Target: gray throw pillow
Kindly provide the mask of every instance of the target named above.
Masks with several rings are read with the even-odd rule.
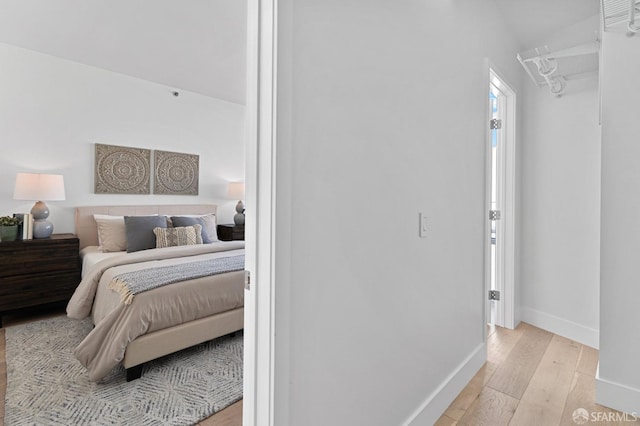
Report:
[[[206,244],[215,243],[218,239],[218,228],[216,225],[216,215],[212,214],[207,214],[203,215],[191,215],[171,216],[171,221],[174,226],[192,226],[196,223],[202,225],[202,242]]]
[[[172,216],[171,221],[174,227],[183,227],[192,226],[199,223],[202,227],[202,237],[203,243],[207,244],[213,242],[209,236],[208,232],[206,232],[207,228],[205,220],[201,217],[174,216]]]
[[[127,252],[133,252],[147,249],[156,248],[156,237],[153,231],[155,227],[166,228],[167,226],[167,219],[163,216],[125,216],[124,218],[127,241]]]

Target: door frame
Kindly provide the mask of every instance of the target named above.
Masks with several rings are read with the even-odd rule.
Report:
[[[502,276],[501,301],[498,306],[497,312],[498,318],[495,324],[511,329],[515,328],[516,322],[515,302],[516,220],[516,160],[517,142],[516,117],[517,95],[512,85],[505,80],[503,75],[490,60],[485,59],[485,80],[486,84],[485,99],[486,110],[485,141],[486,150],[485,159],[485,271],[484,283],[485,313],[482,321],[486,321],[489,306],[488,293],[491,283],[491,270],[490,266],[491,246],[491,223],[487,216],[491,207],[491,153],[492,139],[489,124],[492,114],[488,101],[490,88],[490,84],[494,84],[505,95],[505,109],[502,129],[505,143],[503,185],[497,189],[502,191],[503,205],[501,211],[501,219],[498,225],[503,242],[503,248],[496,251],[496,257],[500,252],[502,268],[500,272]]]
[[[246,167],[245,176],[246,188],[245,195],[246,211],[245,232],[246,262],[245,269],[250,275],[250,290],[245,290],[244,333],[243,425],[247,426],[274,425],[274,398],[275,364],[274,348],[275,334],[274,318],[275,312],[275,251],[276,235],[275,208],[276,182],[275,178],[276,140],[276,92],[277,0],[249,0],[247,7],[247,82],[246,105]]]

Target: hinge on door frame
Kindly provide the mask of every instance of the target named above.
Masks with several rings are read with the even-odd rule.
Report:
[[[489,213],[489,220],[493,221],[500,220],[501,218],[501,211],[499,210],[490,210]]]
[[[500,291],[494,290],[489,290],[488,295],[488,299],[491,300],[499,301],[500,299]]]
[[[498,119],[491,119],[490,122],[490,129],[493,130],[497,129],[501,129],[502,125],[502,120]]]
[[[245,290],[250,290],[250,283],[251,285],[250,278],[250,271],[245,270],[244,273],[244,286]]]

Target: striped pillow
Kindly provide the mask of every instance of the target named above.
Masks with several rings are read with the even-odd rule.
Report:
[[[152,230],[156,236],[156,248],[162,248],[166,247],[190,245],[203,244],[202,236],[201,235],[202,227],[199,223],[192,226],[169,228],[165,228],[157,227]]]

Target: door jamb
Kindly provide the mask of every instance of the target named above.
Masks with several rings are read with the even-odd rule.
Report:
[[[505,141],[505,164],[503,209],[502,207],[504,257],[503,287],[501,297],[504,316],[504,327],[511,329],[515,328],[516,322],[515,302],[516,220],[516,155],[517,147],[516,108],[517,102],[516,93],[497,68],[490,60],[486,59],[485,63],[486,77],[486,92],[485,100],[489,98],[489,86],[491,82],[496,82],[501,91],[505,93],[506,107],[503,129]],[[488,211],[491,205],[491,179],[489,178],[491,169],[491,134],[488,124],[491,117],[489,102],[485,101],[486,108],[486,142],[485,174],[487,178],[485,184],[485,255],[484,294],[485,300],[484,307],[483,326],[486,332],[484,325],[489,304],[487,296],[490,285],[490,249],[491,227],[488,218]]]
[[[250,274],[250,290],[245,290],[244,374],[243,389],[243,424],[247,426],[274,425],[274,393],[275,371],[274,340],[275,288],[274,284],[275,264],[275,203],[276,109],[276,56],[277,0],[248,0],[247,27],[246,162],[246,191],[245,198],[247,210],[245,228],[246,264],[245,268]]]

